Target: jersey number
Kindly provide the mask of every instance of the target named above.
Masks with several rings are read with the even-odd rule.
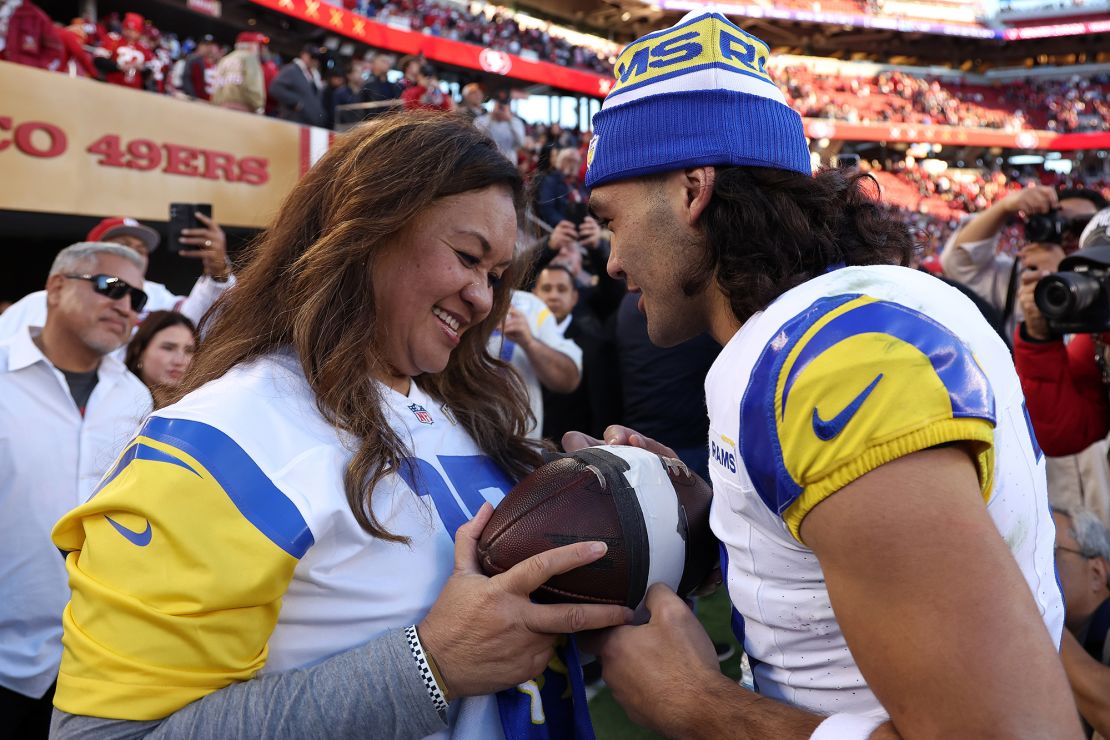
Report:
[[[443,525],[453,539],[458,528],[472,517],[487,499],[481,494],[483,490],[493,488],[499,490],[503,496],[511,489],[512,482],[491,458],[481,455],[461,456],[436,456],[447,477],[447,481],[429,461],[413,457],[405,458],[401,468],[401,477],[417,495],[430,497]]]

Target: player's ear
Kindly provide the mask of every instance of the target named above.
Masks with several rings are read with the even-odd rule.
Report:
[[[685,192],[684,213],[688,226],[693,226],[697,223],[712,197],[715,180],[715,168],[710,165],[686,169],[682,173]]]

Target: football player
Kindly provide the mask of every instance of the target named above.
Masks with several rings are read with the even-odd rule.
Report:
[[[632,718],[666,735],[688,737],[1078,737],[1081,731],[1057,652],[1064,615],[1053,567],[1053,527],[1047,503],[1043,456],[1034,438],[1008,350],[965,297],[928,275],[907,268],[913,248],[908,232],[875,201],[873,181],[857,172],[833,169],[813,173],[802,122],[767,73],[769,47],[716,13],[695,11],[672,28],[643,36],[621,52],[614,87],[595,117],[587,176],[592,212],[613,234],[608,270],[638,292],[652,342],[669,347],[707,330],[724,348],[706,380],[713,503],[710,523],[722,544],[722,571],[735,611],[732,624],[754,667],[755,694],[720,673],[709,638],[685,604],[661,585],[649,593],[650,623],[611,629],[594,644],[603,660],[605,679]],[[604,440],[672,453],[627,428],[611,427]],[[564,439],[568,450],[588,440]]]

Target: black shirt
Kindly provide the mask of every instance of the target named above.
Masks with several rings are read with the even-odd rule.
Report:
[[[627,294],[621,303],[616,315],[616,342],[624,410],[623,421],[625,425],[676,449],[707,444],[708,420],[704,392],[705,377],[721,349],[715,340],[704,334],[670,348],[655,347],[648,338],[646,317],[637,309],[638,294]]]
[[[72,396],[82,416],[84,416],[88,400],[98,382],[98,370],[96,369],[86,372],[73,372],[59,369],[65,377]]]

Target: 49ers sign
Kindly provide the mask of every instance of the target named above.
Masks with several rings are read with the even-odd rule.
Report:
[[[220,109],[204,103],[183,101],[0,61],[0,89],[19,90],[19,94],[0,97],[0,187],[0,209],[102,216],[125,214],[141,219],[165,221],[169,202],[212,202],[222,224],[263,227],[294,183],[326,146],[309,147],[317,131],[259,116]]]

